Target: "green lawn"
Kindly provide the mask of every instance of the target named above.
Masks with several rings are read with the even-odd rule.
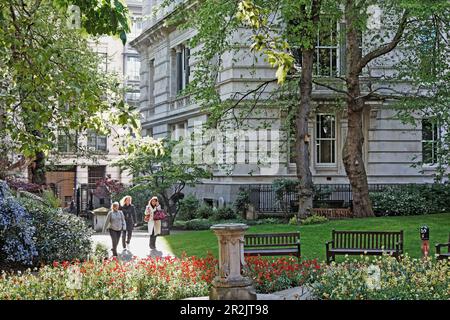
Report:
[[[416,258],[421,256],[419,227],[423,225],[428,225],[430,229],[430,254],[434,254],[435,250],[434,245],[440,242],[447,242],[450,229],[450,213],[445,214],[438,214],[417,216],[397,217],[382,217],[358,219],[337,220],[317,225],[296,226],[276,224],[269,224],[254,226],[250,226],[247,233],[268,233],[300,231],[301,247],[303,259],[310,259],[317,258],[320,260],[325,260],[325,242],[331,240],[331,230],[372,230],[393,231],[404,230],[404,249],[411,256]],[[205,231],[188,231],[164,237],[171,247],[176,256],[180,256],[184,252],[188,255],[204,256],[210,251],[217,257],[218,253],[217,238],[210,229]],[[337,261],[340,260],[338,255]]]

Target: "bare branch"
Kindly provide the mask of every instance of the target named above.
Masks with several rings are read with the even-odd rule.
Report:
[[[397,46],[400,41],[405,29],[408,22],[409,10],[404,10],[401,20],[394,37],[390,42],[385,44],[370,52],[363,56],[359,64],[358,63],[357,73],[360,73],[365,66],[371,61],[376,58],[381,56],[393,50]]]

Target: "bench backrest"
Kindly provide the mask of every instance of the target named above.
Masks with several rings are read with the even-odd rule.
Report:
[[[247,234],[244,236],[245,240],[245,247],[263,247],[286,246],[291,246],[298,245],[300,241],[300,232],[294,232],[292,233],[288,233],[266,234]]]
[[[395,250],[397,243],[401,242],[403,243],[403,230],[398,232],[384,231],[339,231],[333,230],[332,233],[333,244],[333,248],[339,248],[348,249],[352,248],[357,249],[382,249],[382,247],[387,250]],[[403,244],[399,244],[401,249],[403,248]]]

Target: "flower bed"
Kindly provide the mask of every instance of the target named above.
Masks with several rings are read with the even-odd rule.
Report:
[[[198,259],[194,257],[182,258],[165,257],[136,260],[126,263],[121,263],[115,259],[102,261],[72,262],[55,263],[43,267],[34,273],[29,270],[22,274],[14,275],[3,274],[0,280],[0,300],[7,299],[17,300],[22,299],[32,300],[37,299],[97,299],[108,300],[137,299],[180,299],[188,297],[208,295],[210,283],[212,279],[216,262],[213,257]]]
[[[316,260],[298,262],[297,258],[293,257],[273,259],[267,259],[251,256],[253,257],[246,257],[247,266],[244,273],[249,276],[253,281],[255,288],[258,293],[270,293],[290,288],[304,285],[306,283],[314,281],[315,277],[319,272],[321,267]]]
[[[392,257],[386,256],[369,259],[368,257],[362,260],[347,260],[342,263],[333,263],[329,266],[325,266],[313,286],[313,292],[319,299],[346,300],[358,299],[363,300],[399,300],[450,299],[450,261],[436,261],[429,258],[425,260],[412,259],[406,255],[399,261]]]
[[[189,257],[175,258],[171,257],[159,258],[135,259],[127,263],[122,263],[114,259],[102,261],[94,260],[81,263],[73,262],[53,263],[33,272],[29,270],[21,274],[9,274],[3,273],[0,282],[0,300],[7,299],[87,299],[180,299],[191,297],[207,296],[213,279],[216,275],[217,261],[211,254],[205,258]],[[258,293],[272,292],[303,284],[319,267],[316,262],[305,262],[298,264],[296,258],[284,258],[272,260],[256,257],[248,257],[247,262],[246,274],[252,278]]]

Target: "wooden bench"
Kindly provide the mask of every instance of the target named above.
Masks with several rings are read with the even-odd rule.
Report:
[[[436,244],[435,249],[436,247],[436,259],[440,260],[442,259],[446,259],[450,258],[450,235],[449,233],[449,238],[447,243],[442,243]],[[441,248],[443,247],[447,247],[447,252],[441,252]]]
[[[403,252],[403,230],[397,232],[375,231],[340,231],[332,230],[332,240],[326,243],[326,252],[327,264],[335,260],[335,255],[381,255],[384,253],[399,257]]]
[[[300,236],[300,232],[294,232],[292,233],[261,234],[247,234],[244,236],[245,240],[244,247],[244,255],[251,256],[265,256],[288,255],[295,255],[299,260],[301,255]]]

